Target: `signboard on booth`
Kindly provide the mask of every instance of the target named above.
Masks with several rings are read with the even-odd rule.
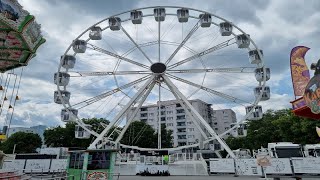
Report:
[[[213,173],[235,173],[234,162],[234,160],[232,159],[210,159],[210,172]]]
[[[236,169],[237,176],[238,175],[251,175],[262,176],[262,172],[261,167],[258,166],[256,159],[235,159]]]
[[[302,173],[319,174],[320,172],[320,158],[292,158],[292,161],[294,173]]]
[[[270,161],[270,166],[265,167],[265,169],[264,169],[266,174],[292,174],[291,164],[290,163],[290,159],[288,158],[272,158]]]

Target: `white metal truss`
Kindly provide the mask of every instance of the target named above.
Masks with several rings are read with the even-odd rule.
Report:
[[[121,24],[131,19],[121,18],[120,28],[126,36],[124,39],[131,42],[135,45],[121,55],[109,51],[91,43],[90,39],[84,40],[87,44],[87,48],[112,57],[117,60],[117,64],[113,71],[81,71],[65,70],[72,78],[91,77],[127,75],[126,77],[135,77],[135,75],[146,75],[128,83],[123,85],[119,85],[115,77],[117,88],[108,91],[85,100],[74,104],[65,101],[62,97],[61,90],[67,90],[66,86],[60,86],[57,84],[58,93],[62,101],[63,106],[69,111],[68,108],[74,108],[79,109],[84,108],[102,100],[119,92],[126,94],[130,99],[128,103],[122,107],[122,109],[113,119],[110,124],[106,126],[102,133],[99,134],[90,129],[86,128],[86,124],[77,116],[75,122],[93,135],[97,137],[89,147],[89,149],[98,149],[108,142],[118,144],[131,123],[156,84],[159,83],[159,98],[158,145],[158,149],[166,149],[161,147],[161,96],[160,87],[163,83],[167,85],[174,96],[181,105],[194,124],[206,143],[216,139],[227,152],[234,158],[234,154],[222,138],[222,137],[233,130],[236,126],[233,127],[219,135],[213,130],[205,119],[200,115],[190,103],[186,97],[171,80],[175,80],[186,84],[190,87],[195,87],[216,96],[233,103],[248,103],[232,95],[218,91],[199,83],[189,81],[184,78],[177,77],[176,74],[217,73],[253,73],[256,67],[223,67],[215,66],[215,68],[206,68],[205,64],[202,69],[195,69],[189,68],[185,69],[178,67],[184,64],[198,60],[202,61],[203,56],[204,56],[237,43],[235,37],[239,33],[243,34],[248,38],[255,49],[259,49],[247,34],[235,25],[223,18],[207,12],[190,8],[172,6],[168,6],[164,8],[183,8],[199,12],[200,13],[210,14],[221,21],[230,23],[234,28],[238,30],[237,34],[232,32],[233,37],[229,38],[223,42],[216,43],[213,47],[211,43],[208,47],[203,50],[196,51],[188,46],[189,41],[200,27],[200,17],[190,16],[190,18],[198,19],[197,22],[181,42],[171,42],[161,39],[161,21],[157,22],[158,27],[157,40],[146,42],[139,44],[134,39]],[[157,45],[154,54],[158,54],[157,60],[164,65],[166,69],[161,73],[152,72],[151,68],[155,64],[148,56],[142,47],[150,47]],[[106,136],[113,127],[117,128],[125,114],[129,112],[130,108],[134,106],[136,108],[128,119],[126,124],[123,128],[118,137],[114,142]],[[162,44],[168,45],[176,47],[172,54],[161,62]],[[138,49],[145,58],[151,63],[151,67],[143,63],[139,59],[131,58],[127,55]],[[146,81],[132,98],[123,91],[127,88]],[[182,48],[193,54],[191,56],[181,59],[174,63],[170,63]],[[126,13],[130,13],[132,11],[128,11],[111,16],[98,22],[79,35],[75,40],[80,38],[93,27],[98,25],[103,22]],[[142,70],[122,70],[118,71],[118,67],[121,61],[129,63],[133,68],[144,69]],[[256,66],[262,68],[264,73],[263,81],[259,81],[259,86],[265,87],[266,77],[266,72],[263,61]],[[167,148],[167,150],[178,150],[191,147],[199,146],[200,142],[195,144],[172,148]],[[122,144],[121,146],[141,150],[153,150],[155,149],[136,147]],[[260,100],[262,93],[251,104],[255,107]],[[253,109],[241,120],[236,123],[239,123],[246,119],[248,114],[252,113]],[[153,14],[143,14],[143,18],[153,16]],[[143,10],[151,8],[160,8],[158,7],[148,7],[135,10]],[[71,44],[63,56],[67,55],[68,52],[72,46]],[[61,62],[57,72],[63,70]],[[258,55],[262,58],[262,54],[258,50]],[[109,28],[109,26],[101,29],[103,31]],[[217,26],[217,22],[211,22]]]

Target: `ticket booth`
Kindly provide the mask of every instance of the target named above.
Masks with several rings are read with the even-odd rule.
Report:
[[[97,150],[84,150],[68,151],[68,164],[67,171],[69,179],[76,180],[112,180],[114,175],[114,166],[117,150],[115,149],[101,149]]]

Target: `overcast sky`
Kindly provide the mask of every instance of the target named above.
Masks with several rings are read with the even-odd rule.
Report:
[[[271,79],[266,83],[271,89],[271,100],[260,103],[264,109],[279,109],[291,107],[290,101],[294,99],[290,74],[289,59],[290,52],[293,47],[300,45],[306,46],[311,48],[306,56],[308,66],[320,58],[319,50],[320,46],[319,34],[320,14],[320,1],[316,0],[275,0],[271,1],[263,0],[199,0],[195,1],[151,0],[136,1],[120,0],[111,1],[95,0],[88,1],[82,0],[19,0],[20,4],[28,11],[36,17],[36,21],[41,25],[42,33],[47,42],[39,48],[36,57],[31,60],[24,73],[20,89],[22,100],[17,103],[12,123],[16,126],[29,126],[42,124],[49,126],[63,125],[60,119],[61,106],[53,103],[53,91],[57,89],[53,82],[53,74],[58,70],[59,58],[66,50],[72,41],[83,31],[100,20],[115,14],[136,8],[161,5],[190,7],[210,12],[231,21],[247,33],[259,47],[264,50],[264,58],[266,66],[271,68]],[[74,97],[86,99],[99,93],[78,89],[84,86],[74,86]],[[115,45],[115,51],[124,52],[130,47]],[[97,87],[114,86],[107,82],[94,83]],[[82,67],[86,66],[85,62],[93,56],[82,56]],[[117,100],[109,99],[109,109],[117,104]],[[144,30],[141,36],[148,37],[152,33]],[[192,89],[184,88],[180,90],[190,94]],[[124,65],[124,69],[134,70],[133,66]],[[235,96],[243,96],[247,88],[243,87],[241,94]],[[98,63],[95,69],[90,70],[101,71]],[[134,32],[134,28],[127,27],[129,32]],[[122,95],[116,95],[114,99],[121,99]],[[206,102],[214,104],[211,100],[203,98]],[[170,27],[170,18],[166,18]],[[80,81],[92,81],[88,78]],[[224,86],[214,88],[222,90]],[[209,87],[214,82],[207,82]],[[90,107],[85,114],[90,114]],[[193,98],[201,98],[201,94]],[[197,79],[196,75],[190,78]],[[192,24],[184,28],[192,27]],[[219,105],[223,108],[228,106]],[[171,33],[173,39],[175,34]],[[200,91],[197,93],[205,93]]]

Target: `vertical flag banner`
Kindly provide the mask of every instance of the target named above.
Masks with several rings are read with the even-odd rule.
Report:
[[[310,48],[303,46],[296,46],[298,47],[294,47],[291,51],[290,58],[290,63],[292,80],[294,92],[295,96],[303,96],[305,88],[310,79],[310,76],[309,71],[304,58],[306,53]]]

